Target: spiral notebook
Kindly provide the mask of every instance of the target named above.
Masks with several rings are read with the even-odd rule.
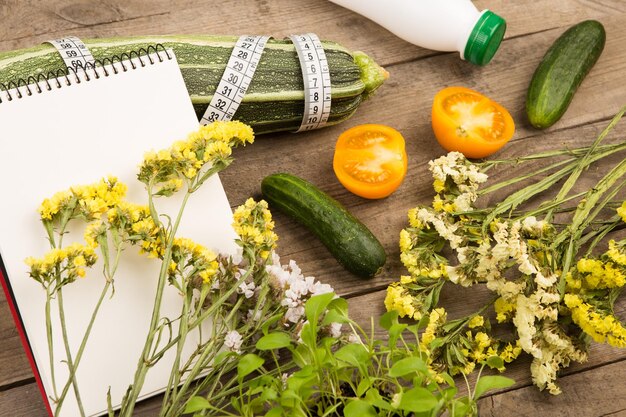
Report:
[[[25,348],[49,412],[53,409],[49,399],[52,389],[44,316],[45,292],[39,284],[29,277],[24,259],[30,256],[41,257],[50,249],[36,209],[43,199],[76,184],[90,184],[110,174],[129,185],[128,200],[146,204],[143,185],[136,180],[137,167],[146,151],[162,149],[198,128],[198,122],[173,52],[169,50],[135,56],[132,60],[69,73],[63,77],[0,92],[0,151],[3,157],[0,167],[2,202],[0,209],[0,277]],[[129,247],[125,252],[115,279],[115,296],[105,300],[94,326],[77,374],[77,378],[86,414],[91,416],[105,413],[107,391],[110,387],[112,405],[118,405],[132,378],[149,326],[159,264],[139,254],[137,248]],[[191,238],[220,252],[231,252],[235,250],[231,210],[219,179],[216,175],[192,196],[178,235]],[[96,265],[85,277],[64,288],[64,296],[70,343],[75,354],[92,310],[103,287],[100,265]],[[149,373],[141,395],[145,397],[159,393],[167,384],[172,357],[165,356]],[[55,369],[57,384],[62,386],[68,375],[57,316],[54,313]],[[164,316],[175,317],[179,315],[181,302],[179,294],[172,288],[167,288],[162,312]],[[75,396],[71,389],[60,413],[65,417],[79,416]],[[181,200],[177,196],[157,201],[161,212],[173,214]],[[78,228],[65,237],[65,242],[82,241],[82,231]]]

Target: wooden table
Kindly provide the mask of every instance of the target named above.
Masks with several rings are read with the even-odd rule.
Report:
[[[277,171],[293,172],[313,182],[339,200],[372,229],[385,246],[389,259],[383,275],[365,282],[344,271],[321,244],[303,228],[281,214],[275,214],[280,241],[279,252],[284,259],[294,258],[306,273],[332,285],[339,294],[349,298],[352,316],[364,324],[384,311],[382,303],[386,286],[404,272],[399,260],[398,233],[405,226],[406,210],[433,198],[426,162],[442,154],[430,127],[430,103],[435,92],[448,85],[463,85],[483,92],[510,109],[518,125],[514,139],[500,156],[521,155],[570,143],[589,143],[626,101],[626,5],[623,0],[480,0],[475,3],[505,17],[509,25],[506,39],[493,62],[483,69],[459,60],[458,54],[432,52],[405,43],[374,23],[324,0],[191,1],[153,0],[106,0],[95,3],[84,0],[41,1],[0,1],[0,50],[8,50],[35,45],[45,40],[70,34],[85,38],[128,35],[192,33],[223,34],[258,33],[279,37],[313,30],[323,38],[335,40],[353,50],[364,50],[389,70],[391,77],[373,98],[361,106],[354,118],[340,125],[302,135],[282,134],[260,137],[255,145],[236,152],[236,161],[221,177],[232,206],[238,206],[249,196],[258,196],[261,178]],[[588,362],[565,369],[561,375],[562,395],[554,397],[538,391],[531,383],[527,356],[506,372],[518,382],[512,389],[480,400],[481,416],[626,416],[626,351],[594,344]],[[570,25],[592,17],[603,22],[609,35],[604,55],[583,84],[565,117],[545,134],[529,127],[523,111],[526,90],[532,73],[549,45]],[[398,192],[383,201],[366,201],[347,192],[335,179],[331,165],[334,141],[344,129],[362,123],[385,123],[401,131],[407,140],[410,172]],[[45,416],[44,407],[13,324],[4,295],[0,295],[0,416],[25,417]],[[445,292],[442,299],[452,316],[470,312],[487,293],[479,288],[469,293],[455,289]],[[154,416],[160,400],[154,399],[139,405],[136,416]],[[624,138],[626,121],[615,131]],[[625,300],[616,309],[624,315]]]

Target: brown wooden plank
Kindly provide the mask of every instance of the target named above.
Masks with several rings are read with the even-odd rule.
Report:
[[[553,396],[549,394],[540,392],[533,387],[529,387],[491,396],[479,401],[479,414],[484,417],[532,417],[539,416],[562,417],[626,417],[626,398],[623,394],[623,382],[626,378],[626,360],[608,365],[599,367],[586,372],[573,374],[562,378],[562,384],[568,388],[560,396]]]
[[[4,391],[0,391],[0,416],[13,417],[48,417],[43,400],[39,391],[35,384],[29,384]]]
[[[0,320],[0,386],[8,385],[34,377],[25,354],[7,303],[3,291],[0,290],[0,316],[3,320]]]
[[[200,2],[188,0],[175,2],[136,0],[129,1],[111,0],[99,3],[98,7],[87,1],[58,0],[43,3],[32,1],[3,3],[3,24],[0,28],[0,51],[32,46],[51,38],[72,34],[83,37],[121,36],[186,33],[227,34],[251,33],[268,34],[278,37],[306,31],[314,31],[324,38],[338,41],[351,49],[365,51],[384,64],[403,62],[430,55],[434,52],[411,45],[399,39],[376,24],[348,10],[326,1],[292,0],[258,0],[254,2],[243,0],[229,1],[227,6],[217,2]],[[556,0],[519,0],[514,2],[503,0],[477,0],[476,4],[480,9],[489,8],[505,17],[508,23],[507,37],[515,37],[556,27],[568,26],[582,20],[591,18],[602,19],[624,12],[626,7],[621,0],[588,1]]]

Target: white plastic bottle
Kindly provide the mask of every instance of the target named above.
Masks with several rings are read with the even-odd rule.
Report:
[[[406,41],[425,48],[441,51],[459,51],[461,58],[478,65],[485,65],[492,59],[499,47],[506,30],[506,21],[489,10],[479,11],[470,0],[329,0],[335,3],[354,11],[374,21]]]

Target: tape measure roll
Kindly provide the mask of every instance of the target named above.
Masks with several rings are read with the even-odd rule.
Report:
[[[88,63],[92,63],[95,59],[87,47],[78,37],[72,36],[48,41],[46,42],[51,44],[56,48],[67,67],[76,69],[79,67],[85,68]]]
[[[269,36],[254,36],[244,35],[239,38],[232,52],[224,72],[210,103],[201,119],[200,123],[203,125],[219,120],[231,120],[242,101],[258,65]]]
[[[324,50],[320,40],[314,33],[305,33],[307,34],[295,35],[290,36],[295,46],[300,60],[304,82],[305,94],[305,100],[304,113],[302,123],[297,132],[306,131],[321,128],[327,123],[330,114],[332,98],[331,93],[331,86],[330,71]]]

